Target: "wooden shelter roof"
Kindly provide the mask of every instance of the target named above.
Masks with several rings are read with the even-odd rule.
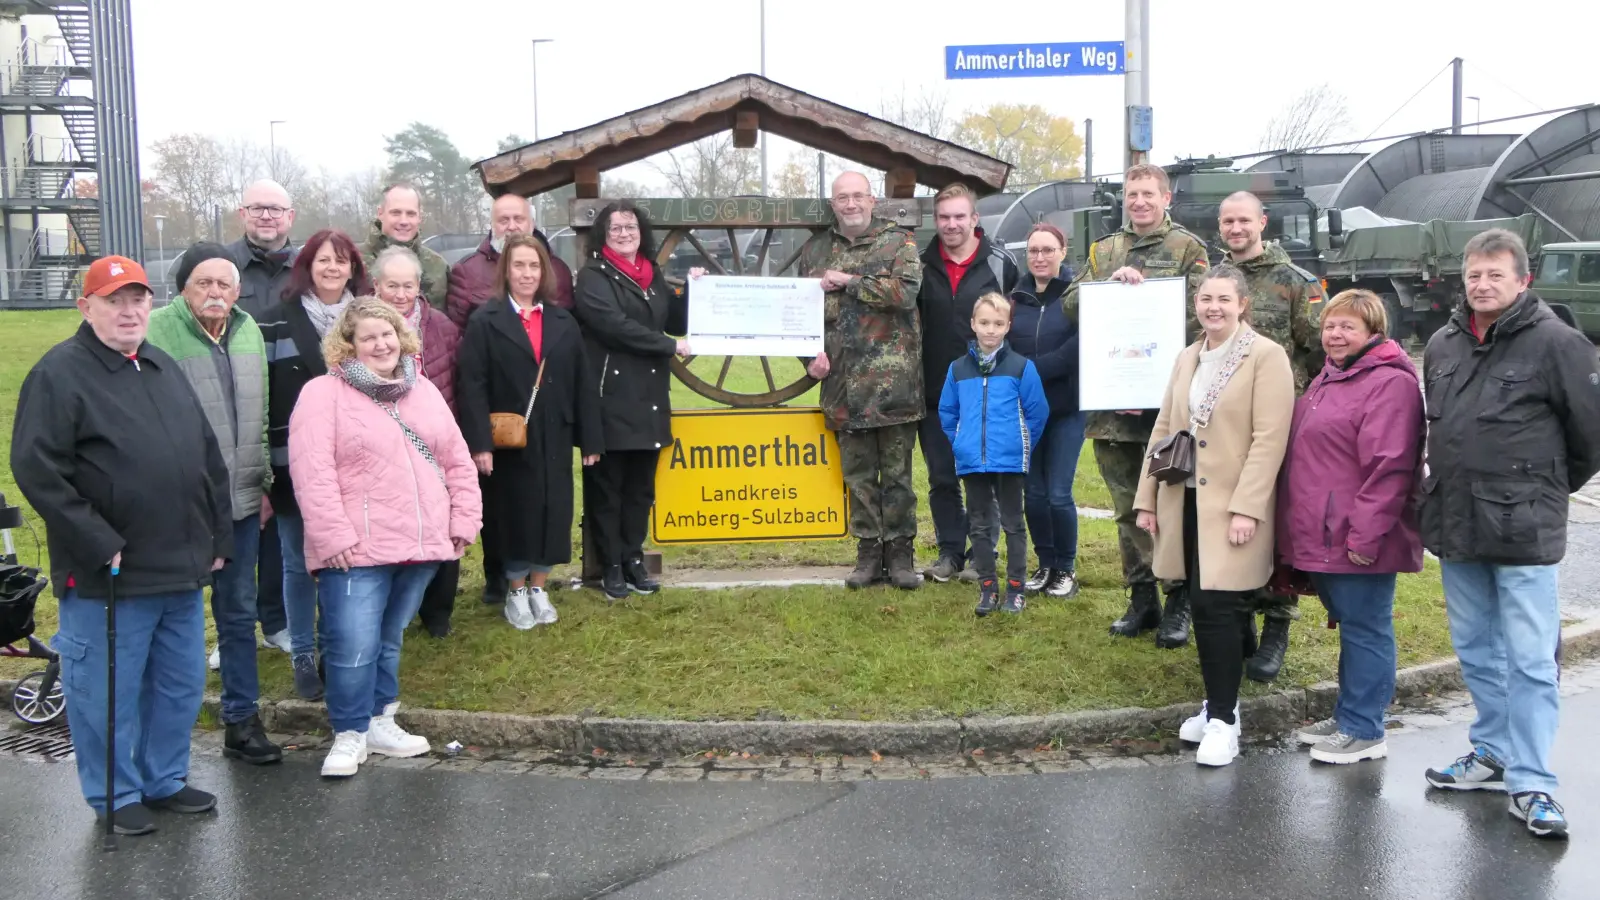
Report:
[[[1009,163],[803,92],[754,74],[744,74],[572,131],[517,148],[474,164],[487,191],[495,197],[510,192],[529,196],[578,182],[580,198],[589,192],[583,188],[599,184],[597,174],[727,130],[735,131],[735,146],[752,147],[756,130],[777,135],[890,174],[890,184],[910,197],[910,182],[938,188],[960,180],[981,196],[1002,191],[1013,167]]]

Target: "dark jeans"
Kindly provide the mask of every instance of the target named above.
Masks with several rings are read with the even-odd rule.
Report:
[[[935,407],[918,424],[918,440],[929,479],[928,501],[940,555],[957,560],[966,560],[970,528],[969,517],[970,502],[963,507],[962,480],[957,476],[953,450]],[[988,538],[991,547],[999,541],[998,513],[992,510],[986,520],[990,523]]]
[[[256,635],[257,613],[257,557],[261,534],[258,516],[253,515],[233,522],[234,556],[214,575],[210,600],[216,627],[220,663],[222,720],[226,724],[242,723],[258,712],[259,684]]]
[[[603,454],[597,464],[583,468],[585,522],[593,527],[595,544],[602,566],[622,565],[627,559],[641,554],[648,530],[650,511],[654,501],[656,472],[659,449],[611,451]]]
[[[264,529],[259,532],[259,556],[257,564],[257,616],[263,635],[274,635],[288,628],[283,589],[283,566],[277,518],[269,518]]]
[[[1026,577],[1027,545],[1023,508],[1026,476],[1021,474],[999,473],[974,473],[963,477],[972,518],[970,522],[973,565],[980,579],[994,578],[996,574],[996,548],[993,536],[996,529],[996,522],[992,517],[998,511],[998,524],[1006,533],[1007,579],[1021,582]]]
[[[437,571],[426,589],[418,615],[424,625],[449,625],[453,611],[458,590],[461,566],[459,560],[451,560],[440,563]]]
[[[484,580],[486,590],[503,599],[508,590],[504,574],[504,563],[498,557],[498,550],[492,547],[490,541],[481,537],[480,544],[483,551],[482,557]],[[481,491],[486,495],[492,488],[490,479],[480,475],[479,480]],[[487,519],[487,509],[481,535],[492,534],[493,524]]]
[[[1318,592],[1339,624],[1340,653],[1338,664],[1339,691],[1333,715],[1342,732],[1363,740],[1378,740],[1384,737],[1384,715],[1393,698],[1396,678],[1397,652],[1393,615],[1396,576],[1392,573],[1358,574],[1311,573]]]
[[[1224,591],[1200,589],[1202,571],[1199,557],[1196,495],[1194,488],[1186,488],[1184,494],[1184,544],[1185,568],[1193,619],[1193,627],[1206,695],[1208,717],[1232,724],[1246,657],[1254,650],[1248,637],[1253,613],[1248,603],[1253,591]]]
[[[1051,419],[1033,450],[1027,479],[1026,496],[1026,519],[1040,566],[1068,572],[1075,572],[1078,532],[1078,519],[1073,492],[1076,471],[1085,435],[1085,413],[1079,412]]]

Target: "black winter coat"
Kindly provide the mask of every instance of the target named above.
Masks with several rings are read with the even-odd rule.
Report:
[[[570,313],[550,303],[543,307],[544,376],[527,429],[527,446],[521,449],[493,449],[490,413],[524,415],[539,367],[526,333],[509,300],[491,300],[473,312],[458,351],[456,402],[462,432],[471,453],[494,452],[493,474],[482,480],[485,509],[484,547],[489,558],[553,565],[570,561],[574,504],[572,461],[574,445],[586,456],[603,452],[603,428],[596,404],[582,400],[597,393],[598,369],[589,365],[578,325]]]
[[[1022,278],[1010,297],[1012,304],[1012,326],[1006,340],[1013,351],[1031,360],[1040,376],[1053,420],[1078,412],[1079,338],[1077,326],[1066,315],[1060,299],[1071,282],[1058,277],[1048,283],[1042,295],[1037,292],[1034,278],[1030,274]]]
[[[21,385],[13,427],[10,464],[17,486],[46,524],[54,595],[64,597],[70,575],[80,597],[106,598],[110,559],[122,553],[116,591],[122,597],[193,591],[211,583],[212,560],[233,554],[233,524],[229,474],[213,431],[192,385],[173,359],[154,345],[143,343],[133,361],[101,342],[85,322],[73,336],[47,351]]]
[[[292,244],[288,244],[277,254],[271,254],[251,245],[245,237],[225,247],[240,271],[240,294],[236,304],[258,321],[284,299],[282,295],[287,286],[292,267],[299,249]]]
[[[1553,565],[1565,554],[1569,495],[1600,471],[1600,375],[1594,346],[1579,332],[1562,323],[1536,295],[1525,291],[1479,341],[1469,330],[1470,310],[1462,307],[1428,343],[1424,363],[1428,435],[1420,526],[1425,547],[1444,561],[1512,565]]]
[[[604,426],[604,444],[607,451],[659,449],[671,444],[670,363],[676,349],[676,340],[668,335],[687,332],[687,299],[670,287],[658,266],[648,292],[597,253],[579,270],[573,308],[585,336],[589,365],[599,374],[595,394],[585,394],[587,402],[598,400]]]
[[[295,497],[288,462],[289,420],[301,391],[313,379],[327,373],[321,347],[321,340],[303,307],[301,299],[283,301],[265,311],[257,320],[265,346],[268,374],[268,447],[273,479],[269,497],[275,511],[298,515],[299,507]]]
[[[1009,252],[990,241],[981,227],[976,230],[980,246],[955,291],[951,290],[949,275],[940,252],[940,240],[937,234],[922,251],[923,272],[917,300],[923,331],[922,349],[926,408],[937,411],[939,403],[938,385],[942,385],[951,363],[967,354],[970,341],[975,339],[971,326],[973,304],[979,296],[993,291],[1007,297],[1019,282],[1019,270]],[[996,278],[997,267],[1001,276]]]

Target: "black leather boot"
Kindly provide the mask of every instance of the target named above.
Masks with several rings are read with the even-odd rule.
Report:
[[[1288,646],[1290,620],[1278,618],[1268,618],[1263,629],[1258,649],[1246,664],[1246,676],[1252,680],[1265,683],[1274,680],[1280,672]]]
[[[240,722],[226,725],[223,755],[228,758],[237,759],[253,765],[261,765],[280,762],[283,756],[282,750],[268,739],[258,715],[254,715]]]
[[[1111,625],[1109,631],[1112,636],[1138,637],[1142,632],[1157,628],[1161,618],[1161,606],[1156,585],[1152,583],[1137,583],[1132,586],[1129,606],[1123,615]]]
[[[905,590],[913,590],[921,587],[922,577],[915,569],[915,551],[912,537],[893,539],[885,544],[885,564],[889,581],[893,586]]]
[[[870,539],[860,539],[858,543],[858,560],[855,568],[847,577],[845,581],[846,587],[853,590],[867,587],[884,578],[884,546],[881,541]]]
[[[1186,585],[1178,585],[1167,594],[1165,608],[1155,636],[1155,644],[1159,649],[1177,649],[1187,645],[1190,638],[1191,613],[1189,595]]]

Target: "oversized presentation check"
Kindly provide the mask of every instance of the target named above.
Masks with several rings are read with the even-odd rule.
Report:
[[[1113,281],[1080,284],[1078,298],[1080,378],[1080,408],[1087,411],[1159,409],[1177,357],[1186,346],[1187,282],[1182,278],[1148,279],[1136,286]]]
[[[688,342],[694,355],[814,357],[823,351],[824,305],[820,278],[802,278],[723,276],[705,275],[688,283]]]

